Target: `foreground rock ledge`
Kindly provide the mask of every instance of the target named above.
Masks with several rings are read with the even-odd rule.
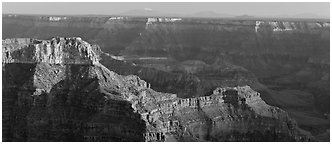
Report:
[[[3,40],[3,122],[3,141],[307,141],[311,140],[309,135],[297,127],[296,122],[289,117],[286,112],[276,107],[267,105],[260,97],[260,95],[248,86],[240,87],[229,87],[217,88],[212,95],[195,98],[181,99],[174,94],[157,92],[151,89],[148,83],[133,75],[125,76],[118,75],[99,63],[100,48],[96,45],[91,45],[80,38],[54,38],[50,40],[22,39],[9,39]]]

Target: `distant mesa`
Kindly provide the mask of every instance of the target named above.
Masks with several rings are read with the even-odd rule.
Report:
[[[188,16],[193,17],[206,17],[210,18],[215,17],[234,17],[234,15],[222,13],[222,14],[214,12],[215,11],[200,11],[202,12],[198,12],[194,14]]]
[[[250,16],[252,15],[243,14],[245,15],[237,16],[235,17],[237,18],[255,18],[255,16]]]

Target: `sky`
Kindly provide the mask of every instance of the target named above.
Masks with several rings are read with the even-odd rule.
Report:
[[[114,15],[137,9],[141,10],[145,9],[147,11],[158,11],[162,13],[192,14],[197,12],[206,11],[211,11],[224,14],[238,15],[267,16],[289,15],[306,14],[310,13],[316,15],[329,18],[330,14],[330,7],[328,2],[320,2],[316,3],[312,2],[308,3],[302,2],[277,2],[273,3],[269,2],[216,2],[212,3],[194,2],[189,3],[187,2],[170,2],[172,3],[158,2],[151,3],[143,2],[122,3],[116,2],[111,3],[99,2],[83,2],[79,3],[71,2],[58,2],[60,3],[50,2],[45,3],[37,2],[29,3],[17,2],[13,3],[5,2],[2,5],[2,13],[29,14],[65,15],[82,15],[86,14],[107,15]]]

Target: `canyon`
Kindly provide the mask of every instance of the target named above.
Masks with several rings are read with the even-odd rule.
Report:
[[[188,111],[188,115],[200,115],[192,119],[200,119],[201,115],[206,115],[210,118],[214,117],[210,112],[215,111],[213,107],[229,105],[221,101],[215,102],[214,96],[211,100],[213,104],[206,107],[194,106],[203,102],[198,99],[219,94],[213,93],[218,87],[234,89],[243,88],[247,91],[251,89],[260,93],[261,99],[269,105],[278,107],[286,111],[289,115],[290,119],[294,119],[300,128],[310,132],[319,141],[329,141],[321,135],[329,134],[329,111],[330,107],[329,72],[329,20],[277,19],[241,19],[227,18],[223,19],[173,18],[153,18],[115,16],[111,17],[71,16],[38,16],[16,15],[3,15],[3,58],[3,70],[10,69],[8,65],[17,65],[29,63],[31,68],[40,67],[39,62],[48,65],[71,65],[60,68],[82,69],[77,65],[88,65],[94,66],[101,64],[109,70],[124,76],[136,75],[147,83],[147,88],[162,92],[155,95],[166,95],[172,93],[177,96],[162,96],[171,101],[176,101],[176,99],[192,99],[191,102],[196,102]],[[58,54],[52,55],[53,50],[48,50],[41,44],[34,46],[38,52],[34,57],[28,57],[32,52],[16,50],[22,48],[21,44],[37,43],[29,40],[44,39],[50,39],[57,36],[64,37],[82,37],[74,39],[78,41],[86,40],[89,44],[98,44],[89,50],[82,48],[78,55],[73,55],[66,59],[68,55]],[[253,141],[244,133],[237,135],[233,133],[233,139],[227,139],[226,134],[221,136],[214,132],[223,129],[221,125],[217,123],[211,128],[208,127],[213,121],[205,119],[200,126],[203,132],[197,136],[191,132],[185,133],[183,129],[176,131],[184,135],[171,136],[165,135],[159,129],[150,134],[144,133],[145,137],[152,137],[157,135],[164,140],[167,136],[177,140],[190,141],[206,140],[211,141]],[[234,106],[236,112],[230,110],[226,113],[253,113],[249,109],[241,110]],[[81,84],[66,79],[67,86]],[[182,108],[174,108],[182,114]],[[161,110],[157,110],[161,113],[168,113]],[[88,55],[81,59],[80,55]],[[230,121],[228,127],[233,127]],[[185,123],[186,119],[178,123]],[[243,125],[248,125],[245,120]],[[205,110],[206,114],[200,112]],[[85,69],[92,69],[88,66]],[[161,115],[154,115],[155,118]],[[11,46],[6,46],[7,42]],[[250,121],[254,117],[249,117]]]
[[[276,107],[268,105],[260,98],[260,94],[253,90],[249,86],[223,87],[215,89],[212,95],[193,98],[178,98],[176,94],[155,92],[145,81],[134,75],[122,76],[110,70],[99,62],[101,52],[99,46],[91,45],[80,38],[61,38],[57,37],[50,40],[24,39],[9,39],[3,40],[3,67],[3,141],[10,141],[309,141],[314,139],[309,133],[297,127],[295,120],[291,119],[286,112]]]

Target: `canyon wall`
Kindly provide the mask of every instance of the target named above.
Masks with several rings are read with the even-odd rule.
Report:
[[[178,98],[176,94],[156,92],[150,88],[150,84],[134,75],[122,76],[108,69],[99,62],[99,49],[89,49],[95,46],[89,44],[79,38],[53,38],[49,40],[23,39],[9,39],[3,40],[3,56],[3,108],[3,141],[305,141],[314,140],[308,133],[298,128],[296,122],[289,117],[287,113],[279,108],[268,105],[260,98],[260,94],[253,90],[249,86],[237,87],[222,87],[215,90],[212,95],[186,99]],[[62,51],[55,57],[49,57],[55,53],[48,50],[65,49],[69,51]],[[38,45],[41,44],[59,44],[55,47]],[[53,59],[61,59],[55,64]],[[64,55],[69,57],[56,57]]]

